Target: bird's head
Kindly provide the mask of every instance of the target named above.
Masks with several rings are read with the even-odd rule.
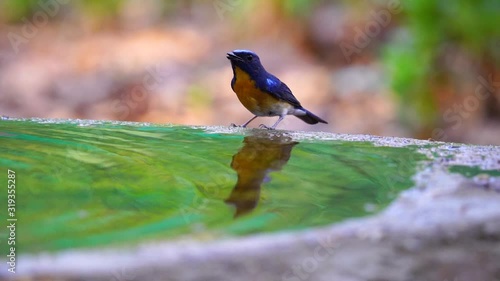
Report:
[[[245,71],[250,74],[257,74],[264,69],[257,54],[251,51],[247,50],[234,50],[234,51],[227,53],[227,57],[231,62],[233,69],[237,67]]]

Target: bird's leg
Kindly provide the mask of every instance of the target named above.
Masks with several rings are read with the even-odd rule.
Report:
[[[240,126],[244,128],[249,124],[249,123],[258,117],[257,115],[253,117],[252,118],[242,125]]]
[[[285,115],[281,115],[283,116],[280,116],[278,120],[277,120],[275,124],[274,124],[270,127],[268,127],[263,124],[262,124],[258,127],[265,129],[274,130],[279,123],[285,118]]]
[[[271,129],[275,129],[280,122],[285,118],[285,115],[281,115],[277,121],[276,122],[271,128]]]
[[[233,127],[241,127],[245,128],[248,124],[256,118],[259,116],[255,116],[253,117],[245,123],[243,125],[239,126],[233,123],[232,122],[230,126]]]

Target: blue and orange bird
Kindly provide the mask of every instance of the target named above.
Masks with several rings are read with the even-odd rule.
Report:
[[[328,123],[304,108],[292,93],[288,86],[276,77],[265,70],[256,53],[248,50],[235,50],[226,54],[231,63],[233,71],[233,78],[231,82],[231,87],[244,107],[256,116],[254,116],[240,127],[245,127],[256,118],[260,116],[280,116],[274,125],[269,128],[263,125],[261,127],[273,129],[283,120],[286,115],[294,115],[309,124]]]

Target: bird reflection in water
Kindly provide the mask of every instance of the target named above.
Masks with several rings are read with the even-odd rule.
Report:
[[[259,200],[261,185],[264,182],[269,180],[268,174],[273,171],[280,171],[289,160],[293,147],[299,142],[294,142],[290,136],[282,132],[259,130],[251,135],[244,137],[243,146],[233,157],[231,167],[237,172],[238,178],[237,182],[229,197],[224,201],[228,204],[234,205],[236,209],[235,216],[236,217],[246,214],[253,210],[257,205]]]

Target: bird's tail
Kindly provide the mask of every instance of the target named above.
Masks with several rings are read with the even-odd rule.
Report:
[[[317,116],[311,112],[303,108],[300,108],[305,111],[306,114],[304,115],[294,115],[298,118],[309,124],[313,124],[322,123],[328,124],[326,121]]]

